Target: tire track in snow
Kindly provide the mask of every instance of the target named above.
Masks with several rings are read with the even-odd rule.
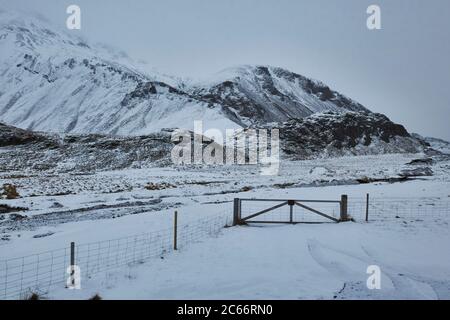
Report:
[[[417,293],[416,295],[412,294],[408,291],[409,299],[415,299],[419,298],[424,299],[438,299],[445,300],[450,299],[450,280],[437,280],[432,278],[403,271],[402,272],[398,272],[397,268],[383,264],[383,269],[389,270],[391,274],[395,275],[394,278],[394,285],[400,290],[408,290],[410,286],[416,287],[416,292],[419,286],[423,290],[428,290],[428,295],[422,291]],[[375,257],[375,254],[370,251],[366,246],[361,245],[361,248],[365,253],[369,257],[377,264],[380,265],[379,259]]]
[[[361,246],[361,248],[367,257],[352,253],[323,244],[316,240],[308,239],[308,249],[311,256],[317,263],[339,279],[344,282],[343,288],[336,293],[334,298],[339,299],[347,298],[362,299],[430,299],[445,298],[445,293],[446,285],[438,282],[438,284],[427,281],[420,280],[417,276],[411,275],[405,275],[397,271],[393,268],[385,265],[368,253],[367,249]],[[367,277],[366,270],[369,265],[376,265],[380,266],[382,273],[382,290],[369,290],[366,285]]]

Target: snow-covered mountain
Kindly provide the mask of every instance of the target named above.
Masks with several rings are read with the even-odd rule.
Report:
[[[94,46],[64,31],[57,31],[43,20],[2,11],[0,21],[0,121],[22,128],[41,131],[135,135],[156,132],[163,128],[192,128],[194,120],[203,120],[204,126],[222,129],[289,120],[294,117],[298,118],[325,111],[356,111],[369,112],[363,106],[333,91],[321,83],[279,68],[256,66],[246,66],[226,70],[211,80],[187,85],[171,77],[141,72],[135,64],[123,54],[101,46]]]
[[[269,66],[240,66],[242,67],[231,68],[221,72],[205,83],[194,86],[193,95],[212,104],[217,104],[221,105],[229,118],[243,126],[284,121],[293,118],[302,118],[317,113],[328,111],[340,112],[344,111],[356,111],[366,113],[370,112],[364,106],[332,90],[322,83],[283,69]]]
[[[0,19],[0,121],[23,128],[44,131],[90,133],[106,133],[127,135],[154,132],[166,127],[181,127],[186,124],[193,123],[194,119],[204,119],[205,123],[214,126],[237,126],[220,113],[220,108],[214,108],[159,80],[158,75],[149,75],[141,72],[120,55],[103,48],[91,46],[76,37],[52,29],[46,22],[33,18],[24,18],[20,16],[3,12]]]

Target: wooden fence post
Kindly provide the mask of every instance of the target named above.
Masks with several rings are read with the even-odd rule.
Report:
[[[239,225],[241,217],[241,213],[240,211],[241,209],[240,200],[239,198],[235,198],[234,200],[233,213],[233,226]]]
[[[368,222],[369,220],[369,195],[367,192],[366,199],[366,217],[365,221]]]
[[[341,196],[340,207],[340,221],[348,221],[348,197],[347,195],[343,195]]]
[[[293,208],[295,204],[295,201],[294,200],[290,200],[289,199],[288,204],[290,208],[290,223],[292,224],[294,223],[293,216]]]
[[[174,250],[177,250],[177,227],[178,213],[176,210],[174,213],[174,238],[173,242]]]
[[[75,276],[74,278],[75,272],[75,242],[71,242],[70,247],[70,267],[71,273],[70,273],[72,285],[74,286],[75,284]]]

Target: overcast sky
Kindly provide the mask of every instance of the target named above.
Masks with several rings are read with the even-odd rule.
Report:
[[[228,67],[241,64],[261,64],[279,66],[322,81],[366,106],[373,111],[387,114],[392,120],[404,124],[410,132],[450,139],[450,0],[221,0],[70,0],[0,0],[0,7],[38,12],[63,28],[66,20],[66,7],[71,4],[80,5],[82,12],[82,34],[89,40],[113,45],[125,51],[133,58],[147,61],[149,66],[163,72],[182,76],[201,77],[209,75]],[[382,11],[382,30],[369,31],[366,26],[366,9],[371,4],[378,4]]]

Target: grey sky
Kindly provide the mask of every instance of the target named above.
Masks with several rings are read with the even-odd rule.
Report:
[[[374,111],[384,113],[392,119],[405,125],[409,131],[450,140],[450,0],[206,0],[130,0],[126,1],[112,0],[38,0],[0,0],[0,8],[10,8],[37,11],[61,26],[65,25],[66,16],[65,9],[70,4],[78,4],[82,10],[82,34],[90,40],[111,44],[124,50],[133,58],[147,61],[149,66],[170,74],[198,77],[207,76],[230,66],[242,64],[265,64],[284,67],[290,70],[322,81],[339,91],[360,102]],[[371,3],[380,5],[382,12],[382,31],[369,31],[366,27],[366,9]]]

